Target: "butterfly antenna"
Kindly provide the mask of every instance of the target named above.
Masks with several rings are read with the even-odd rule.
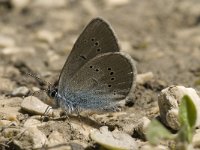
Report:
[[[43,80],[36,75],[29,73],[24,73],[30,76],[43,83],[46,85],[48,85],[52,86],[52,84],[50,82]]]

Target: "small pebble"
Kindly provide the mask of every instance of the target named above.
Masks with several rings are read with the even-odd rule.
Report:
[[[162,121],[165,125],[170,127],[175,130],[178,130],[180,126],[179,120],[178,117],[178,111],[180,102],[183,96],[186,95],[190,96],[190,97],[193,101],[196,107],[197,111],[197,117],[196,126],[200,126],[200,98],[197,94],[195,90],[192,88],[187,88],[183,86],[171,86],[167,88],[162,90],[158,97],[158,103],[160,112],[160,116]]]
[[[95,129],[91,131],[90,136],[92,139],[93,140],[102,146],[108,149],[126,150],[133,150],[137,149],[137,146],[135,141],[131,136],[127,134],[116,130],[112,132],[109,131],[107,126],[104,126],[100,128],[100,130]]]
[[[43,115],[44,115],[45,112],[48,106],[49,108],[50,106],[44,103],[37,98],[33,96],[28,96],[30,97],[26,97],[21,104],[21,108],[26,111],[32,114]],[[50,109],[47,115],[52,115],[52,109]]]
[[[13,90],[12,95],[13,96],[25,96],[29,93],[29,89],[27,87],[23,86],[21,87],[19,87]]]
[[[148,73],[138,74],[136,78],[136,83],[139,84],[144,84],[149,81],[153,80],[154,76],[152,72],[146,72]]]

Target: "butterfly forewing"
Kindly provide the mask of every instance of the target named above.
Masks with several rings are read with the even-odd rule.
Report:
[[[118,52],[119,50],[119,46],[117,42],[117,40],[110,26],[103,20],[99,18],[95,18],[97,19],[94,19],[88,24],[75,43],[73,48],[66,62],[65,63],[60,75],[59,82],[59,86],[64,86],[61,84],[65,84],[68,83],[81,67],[91,59],[97,56],[97,55],[109,52]]]

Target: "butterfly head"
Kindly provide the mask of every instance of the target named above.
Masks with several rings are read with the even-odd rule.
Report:
[[[49,84],[47,91],[47,95],[51,98],[51,102],[50,100],[49,105],[54,106],[58,106],[57,98],[58,94],[58,90],[57,87],[50,85]]]

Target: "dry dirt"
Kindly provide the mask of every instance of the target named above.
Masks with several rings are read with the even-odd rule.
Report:
[[[131,114],[135,114],[133,118],[128,119],[133,124],[137,122],[142,116],[146,116],[150,119],[159,115],[158,113],[157,96],[162,89],[170,85],[181,85],[194,88],[198,91],[200,87],[200,2],[197,0],[167,0],[163,1],[153,0],[137,0],[123,1],[117,5],[111,1],[88,0],[84,1],[72,0],[66,1],[66,5],[53,4],[48,6],[38,0],[35,2],[30,2],[22,8],[6,2],[0,2],[0,36],[7,37],[8,41],[7,43],[0,38],[0,84],[1,104],[6,104],[1,107],[1,112],[14,112],[20,108],[20,100],[12,100],[12,104],[6,101],[9,100],[12,92],[16,87],[25,86],[31,90],[33,86],[42,89],[47,88],[36,80],[29,77],[25,74],[26,72],[36,74],[41,77],[46,81],[53,83],[57,80],[60,71],[72,47],[74,42],[79,35],[86,24],[94,17],[101,17],[108,21],[112,26],[118,38],[122,50],[128,53],[134,58],[137,63],[138,74],[149,72],[153,72],[154,78],[142,85],[136,85],[133,101],[124,106],[122,111],[128,114],[117,119],[97,118],[96,122],[87,121],[83,121],[83,124],[98,128],[100,124],[105,124],[113,128],[117,127],[123,131],[127,124],[126,119]],[[76,130],[71,130],[67,121],[59,120],[52,122],[48,120],[46,125],[39,129],[48,136],[51,132],[55,130],[63,134],[67,141],[76,141],[92,145],[91,140],[85,139],[80,127]],[[76,117],[72,117],[70,122],[80,122]],[[46,36],[40,35],[40,32],[47,32],[51,34]],[[19,111],[18,114],[22,116],[28,113]],[[19,124],[23,124],[23,116]]]

